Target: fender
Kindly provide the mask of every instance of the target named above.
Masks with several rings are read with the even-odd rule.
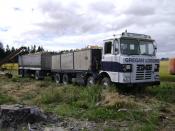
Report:
[[[105,76],[109,77],[111,80],[111,78],[108,72],[104,71],[103,71],[101,72],[100,72],[97,78],[99,80],[100,80]]]

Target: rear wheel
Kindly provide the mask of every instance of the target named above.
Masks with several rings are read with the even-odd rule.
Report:
[[[63,84],[66,85],[70,83],[71,81],[69,76],[67,75],[69,74],[64,74],[63,77]]]
[[[95,80],[93,76],[89,76],[87,79],[87,86],[91,86],[95,85]]]
[[[35,71],[35,78],[36,80],[40,80],[44,79],[43,75],[42,75],[41,71]]]
[[[101,81],[101,85],[104,87],[108,87],[111,86],[112,83],[109,77],[104,77]]]
[[[62,79],[61,75],[57,73],[56,75],[55,73],[55,82],[58,84],[62,83]]]
[[[5,76],[9,78],[12,78],[14,76],[10,73],[6,73]]]
[[[23,69],[23,77],[28,77],[29,76],[28,72],[29,71],[25,69],[24,71]]]
[[[22,77],[24,77],[24,70],[22,69],[19,70],[19,75]]]

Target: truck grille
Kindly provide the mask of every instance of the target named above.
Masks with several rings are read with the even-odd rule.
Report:
[[[137,65],[136,70],[136,80],[147,80],[151,79],[152,65]]]

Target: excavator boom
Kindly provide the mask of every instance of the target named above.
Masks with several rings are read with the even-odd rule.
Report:
[[[13,52],[4,58],[5,59],[0,60],[0,67],[7,62],[11,60],[19,54],[25,49],[27,48],[24,47],[22,47],[17,50]]]

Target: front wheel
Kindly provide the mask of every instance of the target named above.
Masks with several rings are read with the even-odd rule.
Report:
[[[111,86],[112,83],[109,77],[104,77],[101,81],[101,85],[105,87],[107,87]]]

